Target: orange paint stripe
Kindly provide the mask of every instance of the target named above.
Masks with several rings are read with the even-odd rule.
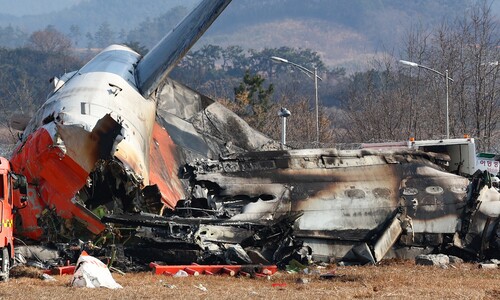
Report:
[[[178,173],[180,164],[177,154],[177,148],[167,131],[156,122],[153,129],[153,138],[154,140],[151,146],[150,157],[150,184],[157,184],[161,193],[163,202],[171,208],[174,208],[178,200],[186,197],[182,183],[178,177]]]

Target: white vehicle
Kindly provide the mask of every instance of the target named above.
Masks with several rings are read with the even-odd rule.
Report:
[[[408,148],[418,150],[425,152],[445,155],[442,157],[436,156],[437,160],[447,161],[444,166],[446,170],[452,173],[465,176],[472,176],[478,170],[485,171],[487,170],[490,174],[495,175],[499,173],[500,164],[498,155],[483,153],[477,153],[474,138],[455,138],[453,139],[429,140],[417,140],[411,139],[407,142],[381,143],[362,144],[362,149],[395,149],[399,148],[404,149]]]

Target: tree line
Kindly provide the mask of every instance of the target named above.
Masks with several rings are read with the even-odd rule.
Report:
[[[308,49],[296,49],[285,47],[275,49],[245,50],[237,46],[222,48],[210,44],[190,53],[181,63],[173,75],[189,85],[217,99],[222,99],[255,127],[279,140],[279,120],[277,113],[280,107],[285,106],[293,113],[288,120],[288,140],[299,147],[312,146],[315,139],[314,89],[313,80],[297,68],[288,64],[277,64],[270,60],[271,55],[281,57],[312,70],[315,66],[323,80],[319,83],[320,109],[320,140],[322,147],[342,143],[381,142],[406,140],[410,138],[423,139],[444,139],[448,129],[450,137],[473,136],[478,143],[480,151],[500,152],[500,130],[498,120],[500,116],[500,65],[500,29],[487,0],[477,4],[461,17],[443,22],[438,28],[426,28],[421,24],[408,28],[400,48],[372,59],[366,71],[347,74],[343,68],[330,68],[324,65],[317,53]],[[254,92],[266,84],[272,84],[272,93],[263,98]],[[398,60],[410,61],[421,67],[413,67],[402,64]],[[448,72],[448,97],[444,72]],[[242,90],[241,77],[247,88]]]
[[[500,30],[498,21],[492,14],[486,0],[472,8],[463,16],[452,21],[445,22],[437,28],[429,29],[419,25],[409,29],[399,51],[384,58],[372,61],[373,70],[352,75],[345,90],[341,108],[343,112],[341,116],[346,137],[356,137],[362,140],[394,140],[412,137],[419,139],[440,138],[445,137],[447,112],[448,110],[450,137],[462,137],[465,133],[477,139],[481,151],[500,152],[500,130],[498,120],[500,116],[500,99],[499,88]],[[399,63],[399,59],[413,62],[423,67],[413,67]],[[446,70],[449,75],[449,97],[446,96]],[[431,68],[443,75],[430,71],[424,67]],[[448,97],[449,103],[445,104]]]
[[[500,37],[498,23],[486,2],[482,2],[458,19],[444,22],[438,28],[427,28],[418,24],[408,29],[401,47],[369,61],[367,70],[350,74],[344,69],[325,66],[320,55],[312,50],[287,47],[256,49],[244,49],[238,45],[225,47],[207,45],[190,51],[172,73],[171,77],[225,104],[257,129],[278,140],[280,135],[278,111],[282,107],[288,108],[292,113],[288,120],[288,140],[290,145],[297,147],[315,147],[316,119],[314,105],[314,80],[295,66],[271,61],[270,56],[280,57],[310,70],[316,68],[321,79],[319,83],[319,100],[320,146],[334,146],[339,143],[401,141],[413,137],[417,139],[439,139],[445,137],[448,110],[450,137],[462,137],[464,133],[476,138],[482,151],[500,152],[498,119],[500,115],[499,82]],[[79,68],[92,52],[75,54],[70,38],[50,26],[32,34],[24,48],[0,49],[0,101],[5,115],[16,110],[31,112],[44,102],[50,88],[47,81],[50,77]],[[446,106],[446,80],[441,76],[426,69],[399,64],[400,58],[444,73],[446,69],[453,82],[449,82],[449,102]],[[146,46],[136,41],[127,43],[142,54],[147,52]]]

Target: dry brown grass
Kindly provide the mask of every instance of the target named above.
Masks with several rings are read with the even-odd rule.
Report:
[[[500,269],[480,269],[474,264],[462,264],[445,269],[427,266],[417,266],[412,262],[394,261],[378,266],[366,266],[336,267],[336,277],[330,280],[320,279],[318,275],[306,275],[277,273],[268,279],[264,278],[253,279],[202,275],[197,277],[177,278],[162,276],[154,276],[148,273],[130,274],[122,276],[116,274],[112,275],[124,288],[120,290],[73,288],[68,286],[71,276],[55,276],[56,282],[48,282],[32,278],[19,278],[0,284],[0,299],[204,299],[345,299],[362,299],[366,298],[391,299],[498,299],[500,295]],[[309,282],[305,284],[296,283],[298,278],[307,278]],[[207,288],[206,293],[196,287],[200,284]],[[285,286],[273,287],[273,283],[284,283]],[[323,273],[328,273],[331,269],[319,269]]]

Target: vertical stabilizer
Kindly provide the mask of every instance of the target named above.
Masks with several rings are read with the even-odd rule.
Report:
[[[137,77],[139,90],[144,97],[148,97],[158,86],[162,81],[191,47],[209,27],[231,1],[232,0],[204,0],[171,31],[137,64]]]

